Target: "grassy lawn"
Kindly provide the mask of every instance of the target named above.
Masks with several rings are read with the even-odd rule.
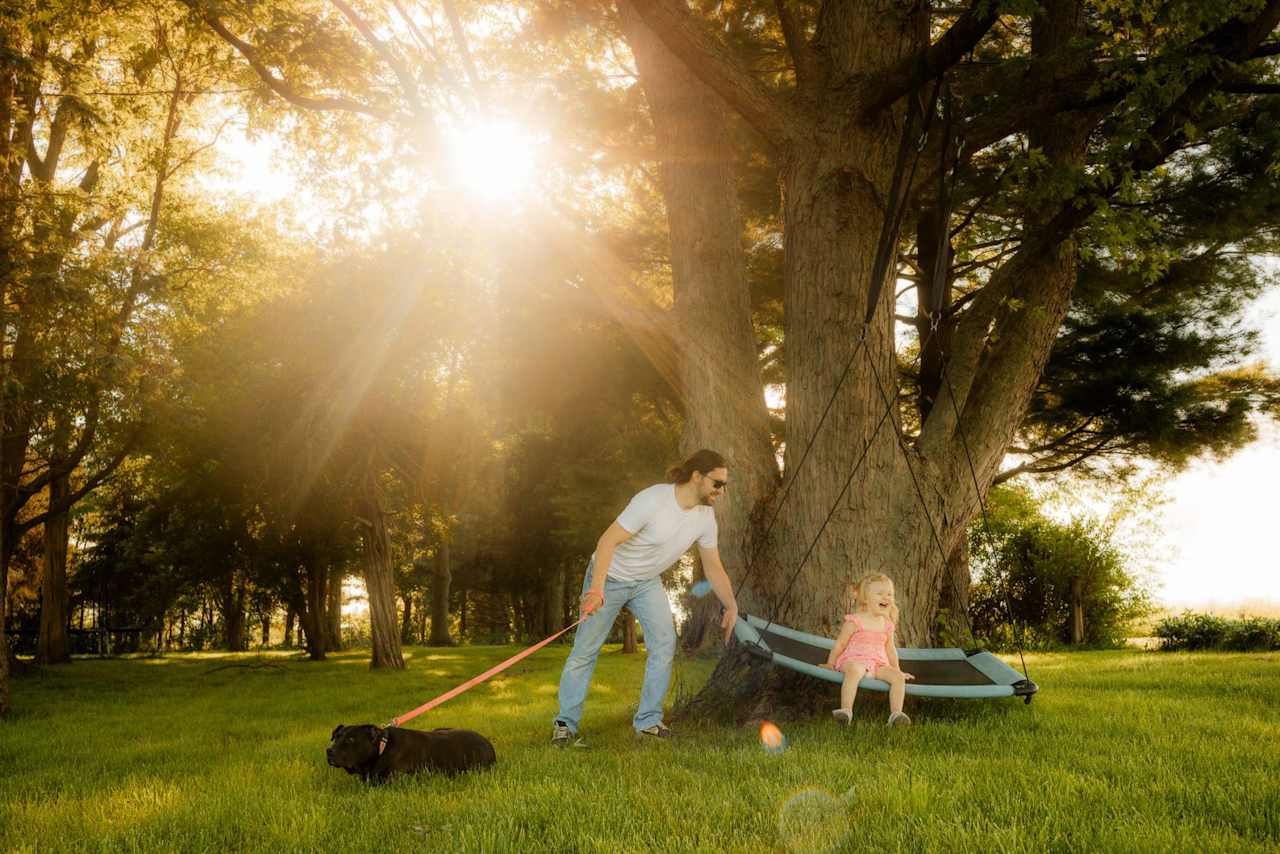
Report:
[[[410,670],[371,674],[362,651],[314,664],[286,656],[175,655],[163,659],[85,660],[16,681],[13,719],[0,725],[0,850],[563,851],[1276,851],[1280,843],[1280,654],[1164,654],[1134,651],[1028,655],[1027,663],[1042,692],[1030,707],[1018,701],[909,701],[915,727],[887,731],[883,695],[864,695],[855,727],[841,731],[825,720],[783,725],[791,747],[777,755],[763,750],[753,730],[685,729],[676,743],[638,743],[629,728],[644,659],[608,650],[598,667],[584,725],[591,749],[555,751],[547,744],[563,647],[549,649],[410,724],[421,729],[448,725],[479,729],[495,742],[500,764],[492,770],[451,780],[426,776],[372,789],[324,762],[329,733],[337,723],[379,722],[403,712],[513,653],[515,648],[474,647],[451,650],[411,649]],[[693,690],[710,670],[707,661],[677,664],[678,690]],[[272,667],[221,667],[259,661]]]

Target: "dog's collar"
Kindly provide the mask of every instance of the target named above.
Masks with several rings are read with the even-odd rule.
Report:
[[[384,751],[388,743],[389,734],[390,728],[385,728],[380,730],[380,733],[378,739],[378,753],[380,757]]]

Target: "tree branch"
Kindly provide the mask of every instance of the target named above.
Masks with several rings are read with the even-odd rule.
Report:
[[[1266,95],[1280,94],[1280,83],[1242,82],[1230,82],[1220,86],[1219,91],[1235,94]]]
[[[417,86],[417,82],[403,62],[385,42],[378,38],[366,21],[344,0],[329,0],[333,5],[337,7],[375,52],[382,57],[395,75],[414,116],[419,119],[430,121],[430,117],[424,107]]]
[[[865,101],[861,118],[863,122],[869,122],[880,112],[923,83],[938,78],[970,52],[998,20],[999,0],[972,0],[969,7],[937,41],[913,55],[900,60],[891,67],[870,76],[861,87],[871,96]]]
[[[305,109],[321,111],[343,111],[366,115],[381,120],[389,120],[393,115],[390,111],[358,102],[344,97],[314,97],[301,94],[288,82],[278,77],[267,67],[254,47],[235,36],[212,11],[207,0],[180,0],[202,18],[211,29],[241,54],[267,86],[280,97],[292,104]]]
[[[818,83],[820,73],[816,55],[809,45],[805,35],[805,29],[793,6],[794,0],[775,0],[775,6],[786,46],[791,56],[797,80],[797,88],[803,91]]]
[[[776,92],[764,84],[721,43],[709,35],[702,23],[674,0],[620,0],[630,3],[646,24],[691,71],[718,94],[775,148],[785,147],[792,140],[801,136],[810,122]]]
[[[43,183],[51,182],[56,171],[62,149],[67,135],[70,116],[76,107],[75,98],[61,97],[50,125],[48,142],[43,160],[36,150],[33,135],[28,133],[26,138],[28,166],[34,178]]]

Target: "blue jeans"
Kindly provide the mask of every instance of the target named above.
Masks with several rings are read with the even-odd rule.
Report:
[[[639,730],[661,723],[663,716],[663,702],[670,683],[676,638],[670,604],[660,578],[643,581],[621,581],[607,577],[604,592],[605,603],[577,628],[573,648],[564,666],[559,687],[559,711],[555,720],[565,723],[574,734],[578,732],[584,702],[598,655],[621,609],[627,607],[643,628],[647,659],[639,705],[633,720],[634,729]],[[594,558],[584,578],[583,594],[589,589],[594,566]]]

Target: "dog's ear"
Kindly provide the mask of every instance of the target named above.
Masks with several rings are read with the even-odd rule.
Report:
[[[331,735],[331,740],[335,740],[343,729],[344,729],[345,725],[339,724],[333,731]]]

